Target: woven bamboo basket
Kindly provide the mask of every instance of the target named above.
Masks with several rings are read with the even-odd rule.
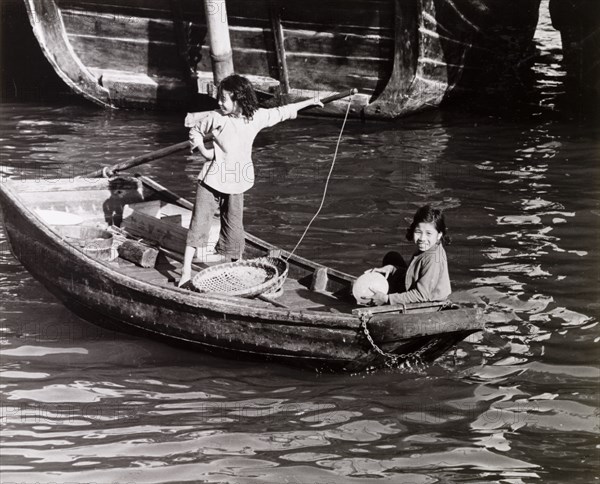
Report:
[[[273,288],[279,281],[277,267],[263,258],[244,260],[216,265],[203,270],[192,279],[191,283],[198,292],[224,294],[228,295],[250,297],[265,293]]]
[[[278,297],[283,294],[283,286],[287,277],[289,269],[289,265],[287,261],[282,258],[278,257],[262,257],[255,260],[264,260],[276,267],[278,275],[276,284],[271,288],[262,294],[273,299]]]

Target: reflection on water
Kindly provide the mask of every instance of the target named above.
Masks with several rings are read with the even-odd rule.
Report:
[[[514,119],[484,114],[433,112],[392,124],[350,122],[345,133],[324,208],[297,253],[355,274],[375,264],[390,249],[413,252],[403,233],[416,207],[428,202],[444,208],[454,242],[447,250],[456,300],[485,303],[488,331],[471,336],[458,350],[417,374],[382,371],[366,375],[319,375],[263,363],[241,363],[194,353],[100,328],[72,316],[9,255],[4,234],[0,232],[0,301],[2,469],[5,482],[185,482],[278,483],[589,482],[596,473],[594,458],[598,434],[597,381],[599,232],[598,179],[599,128],[589,124],[564,121],[553,110],[559,88],[558,53],[551,47],[541,55],[554,63],[536,66],[541,100],[530,107],[530,116]],[[84,174],[103,165],[186,139],[179,115],[103,111],[87,106],[3,105],[1,177],[51,177]],[[261,134],[256,143],[257,185],[247,194],[247,230],[285,248],[293,247],[318,206],[340,127],[339,120],[301,119]],[[176,155],[139,168],[185,196],[191,197],[199,165],[184,155]]]

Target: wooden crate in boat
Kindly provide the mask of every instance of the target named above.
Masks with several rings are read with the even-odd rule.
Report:
[[[126,205],[123,216],[122,228],[132,235],[155,243],[167,249],[182,253],[185,249],[187,234],[191,218],[191,210],[159,200]],[[213,253],[219,235],[220,225],[218,219],[215,219],[210,231],[209,238],[206,249],[206,253]]]

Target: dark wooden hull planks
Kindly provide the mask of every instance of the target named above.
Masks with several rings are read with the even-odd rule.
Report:
[[[540,0],[306,0],[302,2],[287,0],[227,0],[227,17],[235,71],[250,78],[258,89],[274,102],[283,102],[355,88],[360,91],[352,100],[352,116],[371,118],[395,118],[437,105],[455,94],[484,91],[511,85],[531,60]],[[72,89],[98,104],[114,107],[200,110],[192,106],[209,106],[210,97],[214,95],[213,75],[203,1],[195,0],[84,0],[24,0],[39,44],[59,75]],[[348,101],[341,100],[318,112],[327,115],[344,115]]]

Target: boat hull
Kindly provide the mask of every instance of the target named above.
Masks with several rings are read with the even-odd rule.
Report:
[[[263,95],[275,104],[355,88],[360,92],[352,99],[351,115],[372,118],[394,118],[439,105],[444,100],[458,93],[506,88],[516,82],[531,55],[540,0],[341,0],[293,2],[289,0],[226,0],[227,11],[221,14],[228,20],[234,67],[237,73],[248,76]],[[211,107],[215,91],[203,3],[195,0],[154,0],[114,2],[107,0],[24,0],[34,32],[46,56],[59,75],[74,91],[103,106],[134,108],[168,108],[194,110]],[[317,112],[328,115],[344,115],[348,102],[338,101]]]
[[[550,0],[549,6],[553,25],[561,33],[562,43],[563,62],[567,75],[564,84],[572,104],[571,109],[585,113],[598,114],[600,109],[600,2],[593,0],[575,0],[568,2],[557,0]]]

